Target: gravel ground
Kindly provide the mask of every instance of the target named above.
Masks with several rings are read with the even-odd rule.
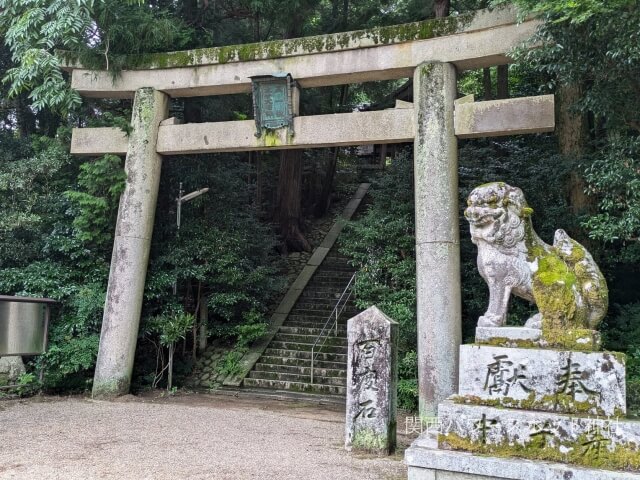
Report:
[[[400,454],[387,458],[375,458],[349,455],[343,448],[344,412],[304,404],[207,395],[190,395],[167,398],[142,398],[129,396],[117,402],[95,401],[79,397],[66,398],[48,397],[0,402],[0,479],[206,479],[380,479],[391,480],[407,478]]]

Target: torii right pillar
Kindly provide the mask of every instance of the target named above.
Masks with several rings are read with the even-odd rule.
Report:
[[[461,298],[458,196],[458,162],[457,141],[454,128],[454,103],[456,96],[456,70],[453,64],[436,62],[419,65],[414,72],[414,101],[415,123],[414,163],[417,299],[419,411],[422,418],[437,416],[437,407],[439,403],[457,391],[457,386],[459,347],[461,343]]]

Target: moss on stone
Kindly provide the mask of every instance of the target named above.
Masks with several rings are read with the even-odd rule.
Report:
[[[351,444],[352,449],[369,453],[388,453],[389,448],[387,436],[379,433],[372,429],[368,428],[360,428],[354,433]]]
[[[542,436],[535,437],[525,444],[503,442],[498,444],[477,442],[468,438],[464,438],[453,433],[439,434],[438,439],[439,446],[444,449],[455,450],[486,454],[502,457],[518,457],[536,460],[542,460],[568,463],[595,468],[640,471],[640,452],[637,445],[633,444],[628,446],[618,445],[611,452],[606,445],[594,450],[593,438],[586,434],[581,435],[577,440],[573,441],[555,439],[559,444],[551,448]],[[561,446],[565,453],[560,451]]]
[[[601,347],[601,341],[598,332],[592,330],[579,328],[573,329],[554,328],[555,325],[547,326],[543,316],[542,340],[551,348],[567,350],[588,352],[593,351],[599,351]]]
[[[475,344],[480,345],[494,346],[498,347],[517,348],[526,348],[537,349],[542,347],[541,343],[538,341],[529,340],[525,339],[514,339],[506,337],[493,337],[488,339],[474,342]]]
[[[95,382],[92,391],[92,398],[99,399],[112,399],[129,393],[130,381],[130,377],[123,377],[121,378],[115,378],[107,380]]]
[[[601,348],[601,341],[598,332],[586,329],[555,329],[557,328],[546,329],[543,324],[542,334],[540,340],[514,339],[503,337],[495,337],[488,339],[474,342],[477,345],[483,345],[512,348],[518,348],[537,349],[542,348],[546,349],[565,350],[588,352],[599,351]]]
[[[516,399],[511,397],[489,398],[482,398],[477,396],[467,395],[456,395],[449,398],[457,404],[487,406],[497,408],[519,409],[550,412],[569,414],[580,414],[593,415],[607,417],[624,417],[625,413],[617,407],[613,413],[608,415],[598,405],[595,400],[576,401],[571,395],[562,393],[544,395],[540,397],[536,397],[536,393],[531,391],[526,399]]]
[[[423,40],[452,34],[462,31],[473,19],[475,11],[462,15],[405,24],[371,28],[362,30],[325,35],[238,45],[205,48],[193,50],[131,55],[110,55],[110,69],[118,70],[129,69],[157,69],[187,67],[199,64],[220,63],[276,58],[295,54],[302,55],[351,48],[358,48],[362,42],[378,45],[402,43],[417,40]],[[69,51],[58,51],[57,55],[67,64],[82,63],[86,68],[99,69],[106,68],[104,55],[81,56]]]
[[[265,147],[275,147],[281,145],[280,139],[275,130],[266,129],[262,132],[261,141]]]

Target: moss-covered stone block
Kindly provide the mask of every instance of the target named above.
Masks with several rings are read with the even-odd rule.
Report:
[[[441,431],[438,438],[438,444],[440,449],[457,450],[506,457],[515,457],[562,462],[596,468],[640,472],[640,422],[613,418],[563,415],[530,411],[477,406],[457,405],[451,401],[440,405]]]

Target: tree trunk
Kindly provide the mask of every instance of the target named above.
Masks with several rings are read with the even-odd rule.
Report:
[[[314,209],[314,216],[319,218],[325,215],[331,204],[331,195],[339,151],[339,147],[335,147],[332,152],[331,158],[327,164],[321,192]]]
[[[435,0],[434,7],[435,18],[440,18],[449,16],[450,10],[450,0]]]
[[[349,4],[349,0],[343,0],[342,18],[341,25],[341,31],[347,31],[348,27],[348,22]]]
[[[497,99],[505,99],[509,98],[509,64],[505,65],[499,65],[497,68]]]
[[[491,68],[483,68],[483,82],[484,96],[484,100],[492,100],[493,98],[492,86],[491,73]]]
[[[582,156],[585,152],[588,129],[587,116],[579,112],[573,111],[572,106],[580,99],[582,92],[580,87],[576,85],[564,85],[559,87],[557,94],[558,102],[558,111],[557,134],[560,152],[564,155],[575,158]],[[577,214],[584,213],[589,210],[593,205],[592,199],[585,194],[586,183],[580,173],[574,170],[570,174],[568,185],[568,199],[571,210]]]
[[[322,190],[314,209],[314,215],[318,218],[324,216],[330,207],[331,193],[332,192],[339,151],[339,147],[334,147],[331,159],[328,163],[322,185]],[[340,102],[339,107],[345,105],[348,97],[348,85],[343,85],[341,91]]]
[[[175,343],[171,343],[169,346],[168,363],[168,370],[167,387],[167,391],[170,391],[172,387],[172,376],[173,364],[173,360],[175,349]]]
[[[208,330],[208,307],[207,298],[204,294],[200,300],[199,323],[199,330],[198,349],[202,355],[207,348]]]
[[[302,233],[301,228],[301,198],[303,151],[296,148],[296,150],[283,150],[281,154],[278,187],[278,205],[277,214],[280,226],[280,231],[283,242],[288,250],[299,251],[311,251],[311,246]]]

